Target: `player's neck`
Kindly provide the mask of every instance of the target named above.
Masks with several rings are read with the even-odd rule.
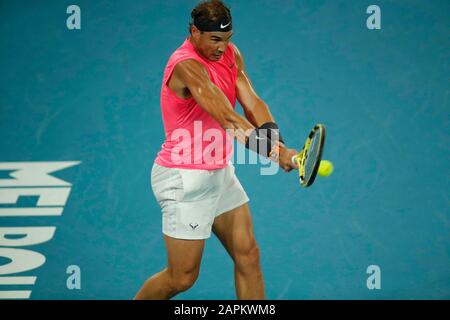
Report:
[[[191,36],[188,36],[188,40],[196,52],[196,53],[202,57],[203,57],[203,56],[198,49],[195,43],[195,42]]]

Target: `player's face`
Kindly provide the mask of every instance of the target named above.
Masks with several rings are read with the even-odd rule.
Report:
[[[192,36],[195,42],[197,50],[199,51],[201,55],[212,61],[218,61],[222,56],[232,36],[233,31],[223,32],[205,32],[201,33],[198,29],[192,32]]]

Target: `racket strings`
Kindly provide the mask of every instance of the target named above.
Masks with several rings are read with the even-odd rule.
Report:
[[[317,124],[310,133],[306,140],[305,144],[301,152],[295,156],[292,160],[293,163],[297,164],[299,171],[299,176],[300,184],[305,187],[309,186],[314,182],[320,163],[322,156],[323,148],[325,140],[325,128],[322,124]]]
[[[318,134],[315,134],[312,138],[311,144],[310,145],[310,149],[308,153],[308,156],[305,162],[305,179],[308,180],[312,176],[314,168],[318,155],[317,148],[319,139]]]

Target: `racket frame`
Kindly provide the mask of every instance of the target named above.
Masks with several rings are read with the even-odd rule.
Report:
[[[308,187],[312,185],[315,180],[320,164],[322,158],[325,141],[326,132],[324,124],[316,124],[309,134],[306,140],[302,150],[299,154],[300,158],[296,157],[297,164],[299,165],[299,180],[300,184],[304,187]],[[315,164],[309,181],[305,181],[305,163],[308,155],[310,144],[311,146],[312,139],[314,135],[317,131],[321,132],[319,143],[319,148],[317,158],[317,160]]]

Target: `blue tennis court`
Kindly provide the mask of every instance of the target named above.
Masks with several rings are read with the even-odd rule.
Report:
[[[344,0],[331,1],[313,0],[292,1],[228,0],[233,17],[234,41],[244,56],[247,72],[259,96],[268,104],[289,147],[300,149],[314,123],[326,124],[327,136],[324,158],[334,163],[334,173],[329,177],[318,177],[311,188],[300,188],[296,172],[261,175],[262,164],[235,164],[237,176],[248,194],[258,243],[268,299],[450,299],[450,171],[449,92],[450,56],[450,1],[376,1],[381,13],[381,29],[367,28],[369,2]],[[43,1],[2,0],[0,8],[0,298],[59,299],[131,299],[145,280],[167,264],[161,229],[161,211],[150,188],[150,169],[164,139],[159,99],[163,70],[170,55],[187,37],[190,12],[198,1]],[[207,241],[197,284],[174,299],[235,299],[233,263],[214,235]],[[80,8],[80,29],[67,29],[68,7],[74,4]]]

